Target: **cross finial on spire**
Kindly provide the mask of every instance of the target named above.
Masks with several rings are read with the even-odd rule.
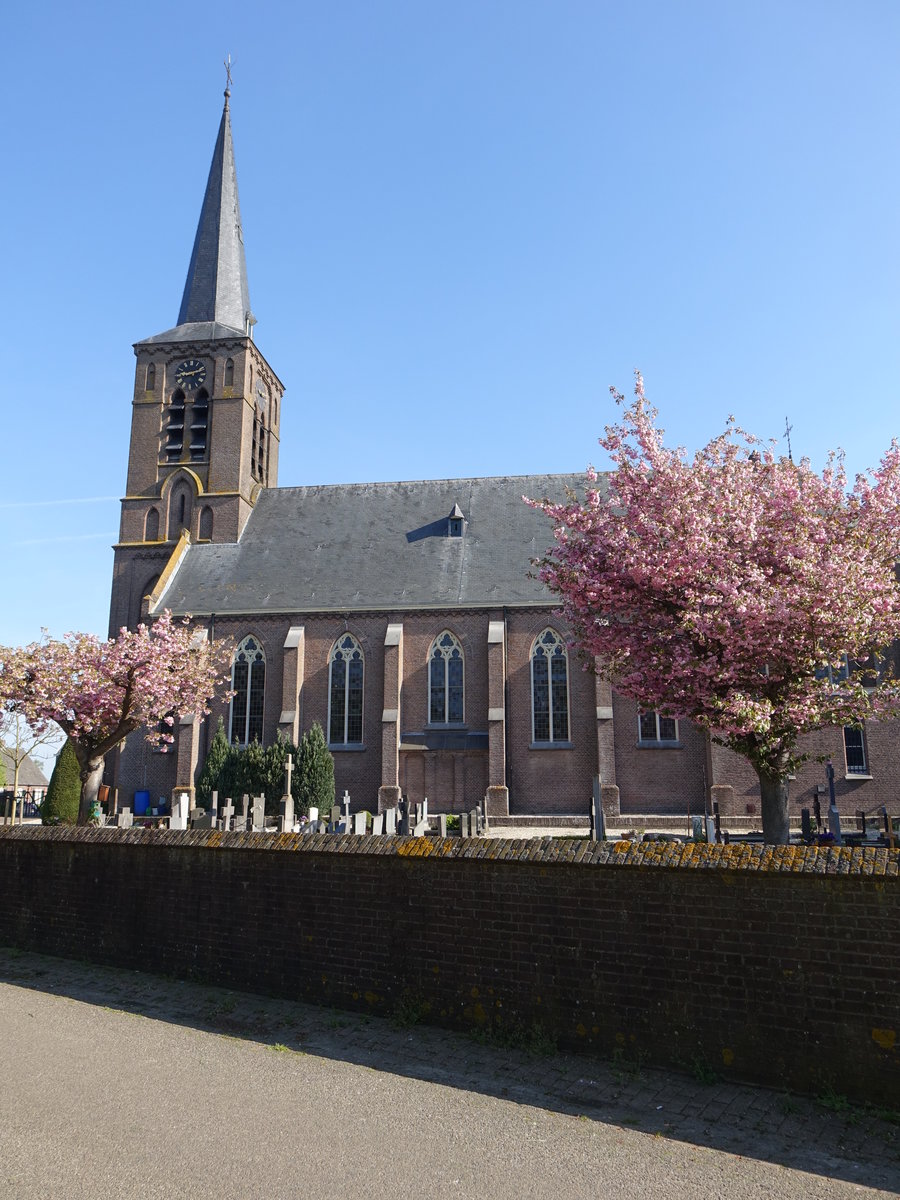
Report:
[[[792,426],[788,421],[787,416],[785,419],[785,431],[784,436],[786,437],[788,450],[788,458],[792,463],[792,452],[790,435],[792,431]]]
[[[232,64],[232,59],[230,53],[228,53],[224,61],[224,65],[226,70],[226,89],[225,94],[226,98],[230,95],[230,91],[232,84],[231,68]]]

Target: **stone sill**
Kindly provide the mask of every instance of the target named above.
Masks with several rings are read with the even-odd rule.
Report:
[[[364,752],[367,748],[365,744],[359,743],[340,743],[336,744],[328,743],[328,750],[332,753],[355,752]]]
[[[636,745],[637,750],[653,750],[684,749],[684,743],[679,740],[675,741],[639,741]]]
[[[574,749],[574,744],[570,741],[555,741],[551,742],[531,742],[528,749],[537,751],[552,750],[570,750]]]

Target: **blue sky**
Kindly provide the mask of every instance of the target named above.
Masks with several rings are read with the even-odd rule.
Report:
[[[900,5],[874,2],[634,3],[349,0],[339,3],[94,4],[17,6],[6,13],[2,97],[7,185],[0,191],[5,342],[4,465],[0,505],[0,642],[15,644],[74,628],[106,633],[112,555],[125,476],[134,363],[131,343],[174,325],[221,109],[226,51],[234,57],[232,116],[256,340],[285,385],[279,482],[289,484],[565,471],[603,464],[595,440],[615,412],[608,385],[628,391],[637,366],[671,439],[694,449],[720,431],[729,412],[758,435],[779,437],[789,415],[794,449],[820,466],[829,447],[843,445],[852,471],[874,465],[898,428],[898,149]]]

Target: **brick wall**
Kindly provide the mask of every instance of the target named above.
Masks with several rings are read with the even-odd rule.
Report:
[[[780,1086],[837,1092],[895,1106],[900,1068],[900,851],[606,844],[579,841],[507,841],[341,838],[20,827],[0,830],[1,943],[379,1013],[415,1008],[433,1023],[511,1031],[538,1026],[568,1048],[715,1071]]]

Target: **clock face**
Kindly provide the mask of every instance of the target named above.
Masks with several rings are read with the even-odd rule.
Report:
[[[265,383],[261,379],[256,382],[256,390],[257,398],[261,408],[265,409],[268,399],[268,389]]]
[[[200,359],[190,359],[179,364],[175,371],[175,380],[178,386],[186,390],[194,390],[203,384],[206,378],[206,367]]]

